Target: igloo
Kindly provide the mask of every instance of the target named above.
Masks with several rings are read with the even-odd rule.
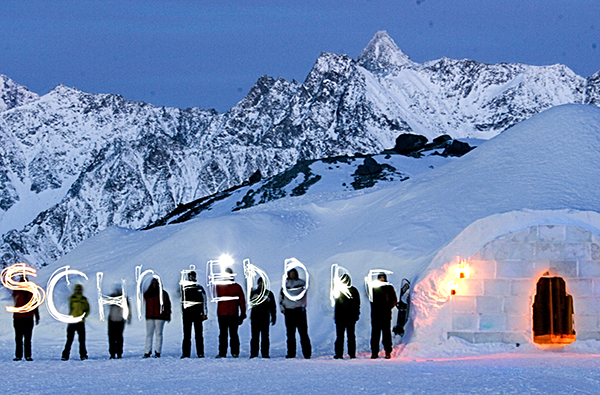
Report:
[[[413,341],[440,340],[456,337],[472,343],[514,343],[567,344],[579,340],[600,339],[600,213],[586,211],[561,210],[557,211],[518,211],[495,215],[476,221],[465,229],[451,242],[437,254],[415,285],[412,298]]]

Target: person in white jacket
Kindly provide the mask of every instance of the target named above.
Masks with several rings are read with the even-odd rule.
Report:
[[[296,330],[298,331],[303,355],[305,359],[310,359],[312,350],[308,332],[306,309],[307,303],[307,297],[306,292],[300,299],[290,298],[286,295],[294,296],[299,295],[305,290],[306,285],[305,281],[299,278],[296,268],[289,270],[285,284],[285,292],[282,287],[280,294],[280,310],[285,316],[285,321],[287,336],[287,353],[286,358],[296,358]]]

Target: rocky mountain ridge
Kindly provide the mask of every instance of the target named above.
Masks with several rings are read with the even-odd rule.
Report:
[[[1,261],[4,265],[23,260],[37,266],[49,263],[69,251],[82,241],[111,225],[138,229],[147,226],[182,205],[241,184],[258,170],[265,177],[273,176],[302,161],[331,157],[376,154],[393,147],[399,134],[421,134],[430,139],[446,134],[456,138],[489,138],[524,119],[553,106],[566,103],[600,104],[600,79],[597,74],[586,79],[576,75],[565,66],[529,66],[518,64],[489,65],[467,60],[442,59],[420,64],[411,61],[385,32],[379,32],[356,60],[344,55],[322,53],[303,83],[262,76],[242,101],[225,113],[219,114],[212,110],[161,108],[140,102],[129,101],[118,95],[90,94],[60,85],[45,96],[39,97],[5,78],[0,86],[0,182]]]

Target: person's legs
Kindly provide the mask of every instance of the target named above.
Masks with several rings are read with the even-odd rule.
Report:
[[[24,332],[24,355],[26,359],[31,359],[32,355],[32,335],[34,324],[33,318],[27,319],[24,323],[23,334]]]
[[[62,359],[67,360],[69,360],[71,347],[74,339],[75,331],[76,331],[75,324],[68,324],[67,327],[67,340],[64,348],[62,354]]]
[[[250,358],[258,356],[260,337],[261,330],[258,320],[255,320],[251,321],[251,330],[250,353]]]
[[[183,318],[183,331],[182,354],[182,358],[189,358],[191,354],[191,340],[192,324],[192,320],[190,316],[184,313]]]
[[[386,353],[386,357],[389,358],[393,349],[391,330],[391,320],[384,320],[386,321],[382,323],[381,332],[382,330],[382,341],[384,349]]]
[[[156,340],[155,351],[155,356],[159,357],[162,352],[163,338],[163,332],[166,321],[162,320],[158,319],[160,320],[156,320],[155,329]]]
[[[229,327],[230,343],[231,353],[233,357],[239,357],[240,344],[238,332],[239,322],[237,316],[230,316],[229,319]]]
[[[23,359],[23,344],[24,332],[25,332],[23,323],[23,319],[19,318],[13,318],[13,325],[15,333],[15,359]]]
[[[227,316],[218,316],[219,332],[219,350],[218,357],[226,357],[227,351],[228,329],[227,320]]]
[[[334,358],[343,358],[343,348],[344,336],[345,326],[344,324],[340,322],[336,322],[335,324],[336,330],[336,339],[334,345]]]
[[[351,359],[356,357],[356,345],[355,326],[356,322],[351,322],[346,325],[347,334],[348,342],[348,353]]]
[[[296,328],[296,318],[294,314],[294,309],[287,309],[285,315],[285,319],[287,342],[287,353],[286,357],[290,358],[294,358],[296,355],[296,340],[295,336]]]
[[[156,320],[152,319],[146,319],[146,336],[145,351],[145,355],[148,356],[152,351],[152,346]]]
[[[123,351],[124,339],[123,332],[124,334],[125,321],[118,321],[120,322],[116,322],[116,335],[115,333],[116,341],[115,348],[117,356],[117,358],[121,358]]]
[[[86,340],[85,322],[80,322],[74,325],[76,325],[76,330],[78,335],[79,347],[79,354],[81,359],[87,359]]]
[[[203,322],[202,317],[198,316],[194,318],[194,325],[195,339],[197,356],[199,357],[203,357],[204,355],[203,328]]]
[[[260,329],[261,337],[261,354],[263,358],[269,358],[270,350],[269,325],[270,325],[269,321],[266,321],[266,322],[262,324],[262,328]]]
[[[381,328],[379,322],[376,320],[372,319],[371,322],[372,331],[371,332],[371,345],[372,357],[374,357],[378,356],[379,351],[379,347],[381,332]]]
[[[116,351],[117,343],[117,338],[116,330],[117,332],[116,322],[114,321],[110,321],[109,319],[108,324],[108,335],[109,349],[109,353],[111,358],[115,358],[117,354],[117,349]]]
[[[301,310],[298,315],[298,319],[297,326],[300,338],[300,340],[303,356],[307,359],[311,357],[312,351],[310,340],[308,334],[307,319],[307,315],[305,310]]]

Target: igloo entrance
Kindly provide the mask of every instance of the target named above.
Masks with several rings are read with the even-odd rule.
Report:
[[[569,344],[575,341],[575,332],[573,329],[573,299],[570,295],[566,293],[566,285],[565,280],[561,277],[542,276],[538,281],[536,287],[536,293],[533,305],[533,339],[536,344]]]

